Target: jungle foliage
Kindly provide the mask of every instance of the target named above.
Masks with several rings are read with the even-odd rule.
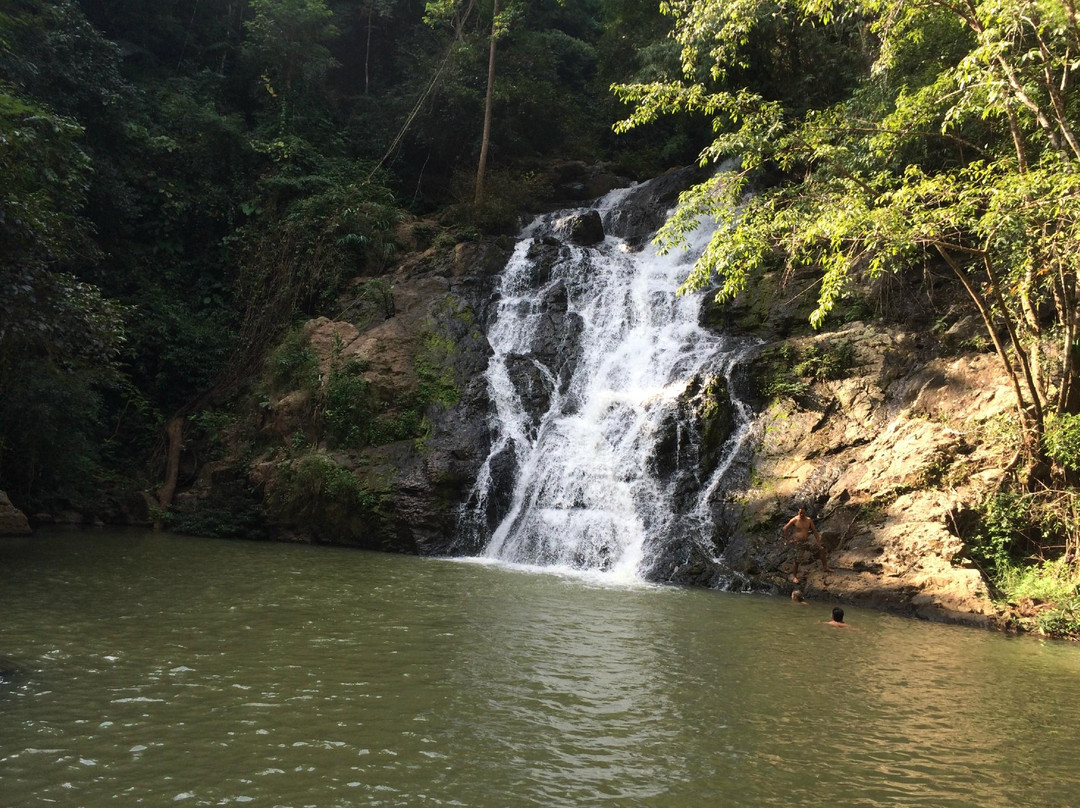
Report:
[[[854,281],[938,261],[948,266],[967,289],[1013,382],[1031,454],[1039,454],[1047,414],[1080,411],[1077,297],[1080,279],[1074,259],[1080,244],[1080,142],[1075,134],[1080,108],[1071,84],[1080,25],[1070,0],[1009,0],[1003,3],[762,1],[746,2],[665,2],[683,51],[682,75],[677,80],[617,85],[614,91],[634,108],[618,128],[629,130],[669,113],[694,112],[710,119],[716,138],[699,154],[702,164],[737,157],[740,168],[720,173],[683,195],[680,209],[657,238],[666,247],[676,246],[702,216],[712,216],[723,224],[687,281],[687,288],[703,288],[719,276],[721,300],[737,294],[755,274],[776,266],[815,265],[821,272],[812,324],[819,327]],[[1057,336],[1053,361],[1043,354],[1049,332]],[[746,192],[766,174],[770,175],[751,197]]]
[[[528,179],[546,159],[621,160],[625,171],[648,173],[693,156],[682,124],[617,143],[610,130],[616,106],[606,87],[617,76],[646,75],[677,55],[665,38],[668,25],[652,0],[521,0],[503,4],[498,69],[492,92],[485,200],[473,206],[473,177],[481,145],[493,5],[397,0],[4,0],[0,10],[0,485],[20,507],[36,510],[74,503],[110,487],[147,487],[160,473],[162,424],[221,404],[260,369],[268,352],[297,319],[331,307],[345,283],[384,272],[396,249],[393,232],[403,214],[452,210],[463,229],[510,228],[521,206],[539,204],[544,184]],[[329,428],[343,441],[360,417],[339,404],[330,413]],[[431,396],[445,395],[435,376]],[[342,369],[341,386],[357,383]]]

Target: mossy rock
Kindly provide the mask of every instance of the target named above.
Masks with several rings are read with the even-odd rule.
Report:
[[[698,374],[692,379],[662,423],[653,459],[654,471],[661,477],[668,477],[679,470],[696,469],[701,477],[708,477],[718,464],[723,446],[730,437],[734,428],[734,413],[725,382],[721,377],[708,374]]]

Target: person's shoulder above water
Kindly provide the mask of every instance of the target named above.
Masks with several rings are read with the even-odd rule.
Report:
[[[825,624],[828,625],[840,628],[850,628],[850,625],[844,622],[844,610],[839,607],[834,607],[832,611],[832,619]]]

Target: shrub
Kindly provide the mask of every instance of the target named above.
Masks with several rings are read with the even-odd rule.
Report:
[[[164,515],[164,521],[170,530],[188,535],[221,538],[265,538],[265,514],[255,502],[231,500],[226,502],[203,503],[169,512]]]
[[[473,204],[474,176],[472,172],[457,171],[452,179],[453,193],[459,202],[445,211],[446,219],[464,229],[472,228],[483,233],[496,234],[513,234],[518,230],[520,212],[535,209],[538,201],[550,198],[553,189],[540,174],[493,169],[488,171],[485,181],[485,198],[480,205]],[[465,240],[460,233],[456,240]]]
[[[1056,559],[1029,566],[1007,565],[999,569],[999,574],[997,580],[999,587],[1009,600],[1029,599],[1044,602],[1064,602],[1077,594],[1078,577],[1076,569],[1064,559]]]
[[[271,387],[278,391],[305,389],[314,390],[318,383],[318,367],[316,354],[306,341],[300,328],[293,328],[271,353],[267,361],[268,375]]]
[[[1070,553],[1058,558],[1033,562],[1017,560],[1021,538],[1031,540],[1031,534],[1049,535],[1060,503],[1047,503],[1031,494],[1002,493],[988,500],[983,506],[983,526],[978,535],[968,543],[967,549],[970,555],[983,565],[1002,599],[1009,602],[1031,601],[1037,604],[1051,604],[1034,616],[1034,625],[1044,635],[1059,637],[1080,637],[1080,571]],[[1045,549],[1036,547],[1040,554]]]
[[[420,412],[414,408],[408,408],[396,415],[381,415],[373,420],[368,431],[368,440],[372,446],[379,446],[403,440],[418,438],[422,435],[424,419]]]
[[[1073,471],[1080,471],[1080,414],[1058,414],[1048,419],[1043,440],[1044,449],[1049,457],[1063,466]]]
[[[280,466],[270,500],[271,509],[277,517],[293,521],[306,522],[322,528],[333,524],[340,514],[327,512],[334,509],[347,514],[357,513],[378,516],[379,497],[360,482],[354,474],[326,454],[316,452]]]
[[[1003,492],[990,497],[982,506],[982,516],[978,533],[966,542],[967,553],[992,577],[997,579],[1003,571],[1014,563],[1018,541],[1032,525],[1031,514],[1032,496],[1027,494]]]
[[[207,410],[198,411],[190,416],[188,420],[193,429],[194,435],[206,448],[209,457],[216,459],[223,457],[227,452],[229,442],[226,438],[229,432],[235,430],[239,424],[240,420],[236,414],[220,410]]]
[[[1039,631],[1047,636],[1076,638],[1080,637],[1080,595],[1074,595],[1066,600],[1058,602],[1055,607],[1039,614],[1036,620]]]
[[[325,388],[325,407],[323,421],[327,438],[333,445],[357,448],[369,442],[373,408],[372,396],[369,383],[362,376],[367,364],[354,359],[339,367],[332,367]]]

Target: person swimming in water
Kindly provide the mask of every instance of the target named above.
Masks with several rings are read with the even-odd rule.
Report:
[[[844,610],[839,607],[834,607],[832,610],[832,619],[826,623],[828,625],[843,628],[849,628],[848,624],[844,622]]]

